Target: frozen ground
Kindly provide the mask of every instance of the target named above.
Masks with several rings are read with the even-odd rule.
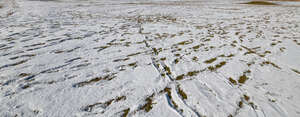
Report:
[[[230,0],[161,1],[153,0],[141,1],[123,0],[1,0],[0,6],[0,117],[30,117],[34,116],[47,117],[65,117],[82,116],[115,117],[119,116],[140,117],[175,117],[179,116],[194,117],[300,117],[300,2],[274,2],[278,4],[269,6],[240,4],[246,1]]]

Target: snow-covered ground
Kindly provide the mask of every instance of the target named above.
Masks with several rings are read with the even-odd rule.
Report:
[[[300,117],[300,2],[284,2],[276,1],[277,5],[259,5],[239,4],[247,1],[243,0],[183,0],[179,1],[155,0],[1,0],[0,6],[0,117],[30,117],[34,116],[47,117],[74,117],[85,116],[108,117],[144,117],[175,117],[180,116],[191,117]]]

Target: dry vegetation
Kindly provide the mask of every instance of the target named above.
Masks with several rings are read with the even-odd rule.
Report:
[[[268,0],[271,1],[287,1],[296,2],[300,2],[300,0]]]
[[[136,82],[124,82],[123,79],[136,80],[130,74],[122,76],[123,73],[140,72],[141,69],[148,70],[149,68],[142,68],[146,65],[159,72],[148,76],[156,79],[159,74],[163,78],[161,86],[168,85],[158,91],[156,86],[148,85],[141,87],[153,90],[154,88],[155,92],[144,92],[138,95],[144,96],[142,104],[135,103],[131,96],[126,97],[126,95],[103,100],[84,105],[81,109],[85,113],[89,112],[101,115],[110,114],[111,110],[116,108],[120,105],[121,110],[114,111],[123,117],[131,116],[139,114],[138,111],[146,111],[141,114],[153,111],[149,114],[153,114],[159,107],[161,96],[164,96],[169,106],[183,116],[195,110],[195,114],[201,116],[193,107],[198,105],[193,104],[187,112],[183,107],[189,107],[189,101],[194,98],[200,100],[197,104],[201,104],[201,100],[193,93],[193,85],[180,85],[183,83],[195,80],[202,80],[204,84],[198,84],[204,89],[203,93],[211,97],[210,94],[216,95],[214,87],[208,87],[213,82],[206,83],[200,72],[209,71],[204,74],[217,74],[223,82],[227,84],[215,88],[218,90],[227,86],[235,88],[238,92],[243,91],[243,86],[247,87],[257,81],[256,77],[252,75],[250,70],[261,70],[275,68],[285,70],[287,66],[283,64],[278,65],[265,59],[282,48],[279,41],[264,40],[258,36],[256,38],[266,42],[264,49],[259,43],[257,48],[249,45],[248,41],[253,42],[246,34],[255,34],[256,29],[251,28],[256,26],[260,30],[259,24],[269,26],[264,20],[273,20],[273,14],[265,14],[266,19],[260,19],[260,16],[241,17],[242,21],[235,19],[237,21],[225,20],[219,24],[201,24],[196,29],[200,31],[195,32],[189,27],[194,27],[194,23],[169,14],[139,15],[137,11],[137,15],[123,16],[121,21],[116,21],[114,25],[104,22],[99,31],[100,35],[103,35],[103,43],[92,44],[89,48],[93,48],[95,51],[89,53],[89,58],[85,56],[71,56],[62,60],[65,64],[45,70],[30,73],[20,72],[17,74],[18,78],[27,82],[36,82],[40,84],[44,83],[48,85],[58,82],[66,82],[73,77],[69,78],[56,79],[49,81],[39,81],[38,75],[48,74],[57,72],[62,73],[69,69],[73,72],[75,78],[80,70],[87,66],[91,69],[99,71],[101,75],[89,75],[86,77],[75,79],[76,83],[71,85],[78,90],[83,90],[87,89],[96,91],[101,87],[116,85],[121,89],[124,85],[127,94],[136,93],[135,84],[131,85],[126,84]],[[56,38],[42,42],[32,42],[30,45],[21,43],[21,47],[31,53],[26,53],[6,55],[12,62],[0,67],[0,70],[12,69],[16,66],[27,65],[34,62],[40,55],[35,51],[41,48],[45,48],[57,41],[56,45],[74,38],[66,34],[66,38]],[[243,94],[238,100],[232,99],[227,102],[237,107],[228,117],[232,117],[238,114],[241,109],[248,105],[256,109],[251,97],[255,96]],[[66,56],[84,50],[86,47],[78,46],[65,49],[58,48],[54,50],[51,49],[48,56],[53,58],[57,55]],[[280,5],[273,1],[300,1],[300,0],[259,0],[239,4],[260,5]],[[87,39],[86,44],[95,43],[87,41],[95,38],[93,37],[80,35],[90,35],[87,30],[83,30],[78,37],[74,37],[75,41]],[[159,5],[175,5],[182,4],[185,2],[158,2],[154,3],[127,3],[135,5],[144,5],[152,4]],[[98,55],[107,54],[107,58],[103,56],[103,61],[110,57],[107,63],[96,63],[96,65],[91,60],[102,60],[102,57],[94,58],[93,54]],[[244,71],[239,71],[240,69],[229,70],[234,65],[244,65],[246,62],[248,66],[248,70]],[[6,45],[0,45],[0,50],[9,50],[14,47],[6,46],[16,39],[12,38],[5,39],[11,41]],[[36,88],[33,83],[29,83],[21,86],[21,90]],[[10,34],[23,39],[23,34],[31,34],[31,31],[22,33]],[[122,103],[133,105],[135,108],[123,108]],[[118,88],[106,89],[104,94],[109,94]],[[12,79],[3,84],[9,85],[19,80]],[[180,67],[190,67],[196,69],[183,69],[178,74],[177,72]],[[300,74],[300,70],[290,68],[289,72],[294,72]],[[238,33],[234,30],[240,27],[245,27],[246,32],[242,28]],[[218,108],[220,105],[211,105],[208,109]],[[39,34],[31,38],[41,39],[42,34]],[[59,0],[29,0],[32,1],[61,1]],[[131,51],[127,51],[127,46],[137,50]],[[255,18],[264,22],[251,22]],[[141,36],[141,40],[135,40],[135,36]],[[146,60],[139,60],[144,57],[151,58]],[[146,80],[148,84],[157,82]],[[143,82],[138,82],[137,86],[142,86]],[[244,6],[256,9],[260,7]],[[85,22],[83,27],[90,22],[83,20]],[[229,73],[234,76],[230,77],[225,75]],[[197,39],[189,37],[204,37]],[[174,32],[172,28],[179,28]],[[242,59],[248,57],[250,61]],[[293,40],[299,45],[297,39]],[[235,34],[232,39],[230,34]],[[4,7],[0,3],[0,9]],[[218,23],[222,19],[217,18]],[[229,48],[226,52],[222,50]],[[273,27],[275,31],[278,27]],[[113,50],[113,55],[109,52]],[[115,55],[120,55],[116,59]],[[280,35],[273,38],[279,37],[283,37]],[[34,28],[34,31],[40,31]],[[202,31],[206,33],[197,33]],[[116,38],[111,35],[117,35]],[[121,51],[115,51],[116,48]],[[229,72],[224,75],[223,72]],[[238,77],[234,74],[240,74]],[[84,15],[80,20],[84,19]],[[271,102],[275,102],[272,98]],[[237,13],[237,15],[244,16]]]
[[[125,3],[123,4],[136,5],[150,5],[165,6],[182,6],[187,4],[191,5],[189,4],[196,4],[200,2],[198,1],[155,1],[151,2],[137,2]]]
[[[251,2],[241,3],[243,4],[256,5],[278,5],[278,4],[270,2],[264,1],[249,1]]]
[[[33,1],[47,1],[45,2],[50,1],[60,1],[58,0],[30,0]]]

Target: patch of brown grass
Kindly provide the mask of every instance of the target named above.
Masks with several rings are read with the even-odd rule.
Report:
[[[29,0],[32,1],[42,1],[47,2],[56,1],[60,1],[58,0]]]
[[[300,0],[268,0],[271,1],[286,1],[289,2],[287,1],[294,2],[300,2]]]
[[[261,66],[262,65],[266,64],[267,65],[271,65],[276,68],[281,69],[279,66],[272,62],[268,61],[266,61],[262,62]]]
[[[86,85],[92,84],[98,82],[102,80],[109,80],[107,81],[111,80],[116,77],[115,74],[117,73],[112,73],[114,74],[110,74],[102,77],[97,77],[90,80],[77,83],[72,86],[75,87],[82,87]]]
[[[168,75],[171,75],[172,73],[170,67],[166,66],[164,66],[164,69]]]
[[[201,2],[197,1],[191,0],[193,1],[159,1],[153,2],[155,1],[149,2],[136,2],[124,3],[122,4],[133,5],[151,5],[166,6],[181,6],[186,5],[197,4]]]
[[[278,5],[278,4],[270,2],[264,1],[249,1],[251,2],[241,3],[243,4],[256,5]]]
[[[219,63],[214,66],[209,66],[207,69],[211,71],[215,71],[225,65],[226,65],[227,62],[225,61],[223,61]]]
[[[237,85],[237,81],[230,77],[229,80],[232,84]]]
[[[290,69],[293,71],[298,74],[300,74],[300,71],[299,71],[295,69]]]
[[[173,99],[172,95],[171,94],[171,88],[166,87],[164,90],[165,93],[166,91],[168,98],[169,96],[169,98],[171,102],[172,106],[174,106],[175,109],[178,109],[178,106]]]
[[[123,110],[123,112],[124,112],[122,116],[123,117],[127,117],[128,114],[130,110],[130,108]]]
[[[177,75],[176,80],[182,80],[183,79],[185,75],[183,74],[182,74],[178,76]]]
[[[154,105],[153,100],[154,94],[150,95],[152,96],[147,97],[145,101],[146,101],[146,105],[145,103],[140,109],[142,110],[146,110],[144,111],[149,112],[153,107],[153,103]]]
[[[185,92],[179,87],[181,86],[176,87],[178,88],[178,92],[180,96],[184,99],[187,99],[187,96]]]
[[[242,84],[243,84],[247,81],[246,80],[250,79],[245,75],[241,75],[243,76],[240,76],[238,82]]]
[[[212,63],[217,60],[216,56],[215,58],[212,58],[208,60],[204,61],[204,63],[208,64]]]

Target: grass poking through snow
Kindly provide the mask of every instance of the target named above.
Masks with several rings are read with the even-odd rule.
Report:
[[[241,3],[243,4],[256,5],[278,5],[278,4],[270,2],[264,1],[249,1],[251,2]]]

